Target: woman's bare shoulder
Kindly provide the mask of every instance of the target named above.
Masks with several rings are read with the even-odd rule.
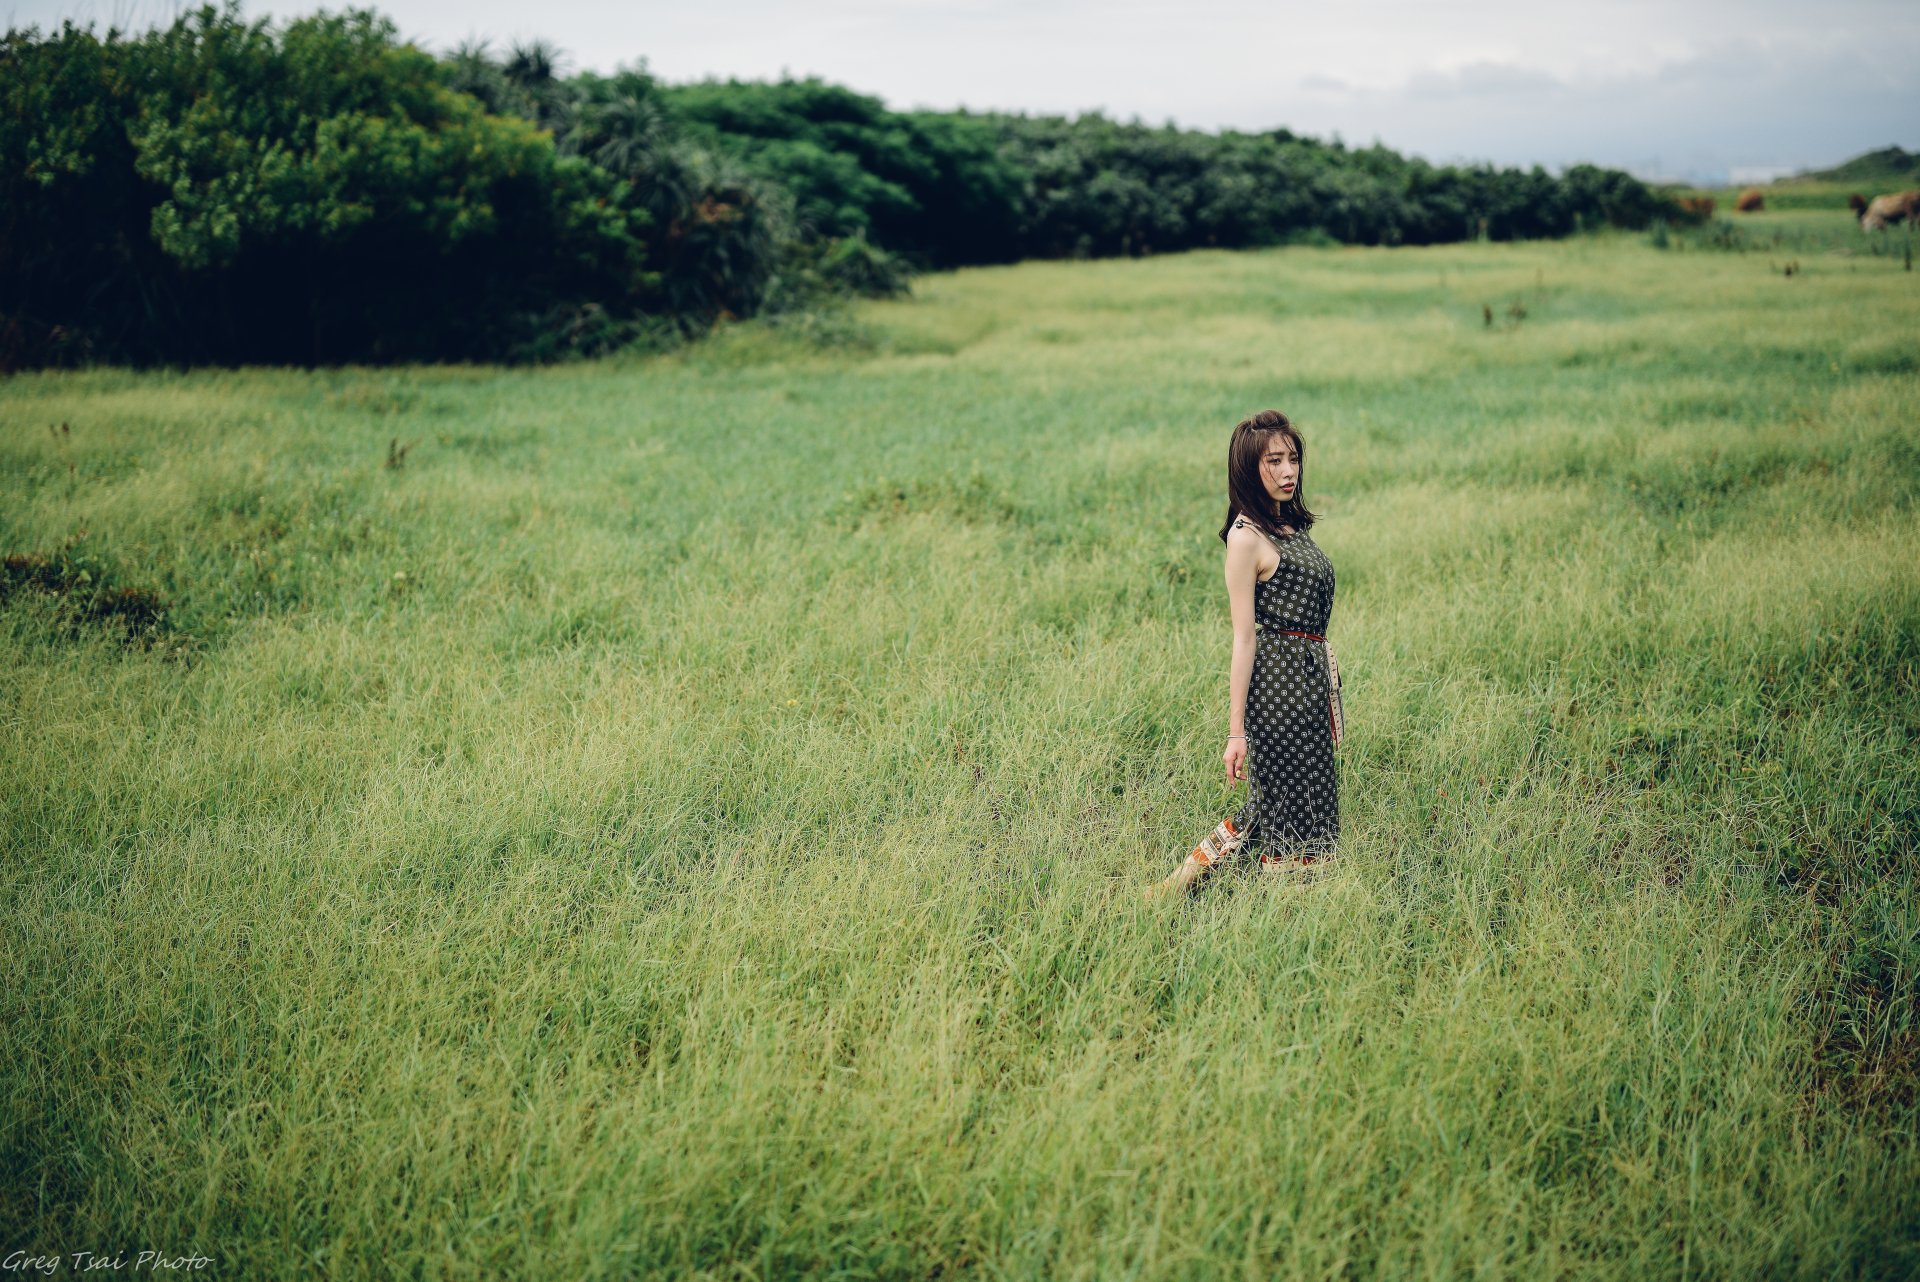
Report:
[[[1246,518],[1242,517],[1236,519],[1229,528],[1226,541],[1226,551],[1230,561],[1259,561],[1264,557],[1263,549],[1272,546],[1256,524]]]
[[[1230,526],[1229,535],[1230,539],[1237,535],[1241,537],[1251,537],[1262,540],[1273,537],[1272,533],[1246,516],[1238,516]],[[1290,526],[1281,525],[1278,532],[1281,537],[1295,533]]]
[[[1236,542],[1243,542],[1253,546],[1268,542],[1269,537],[1265,531],[1252,520],[1244,516],[1236,517],[1229,528],[1228,537],[1229,546]]]

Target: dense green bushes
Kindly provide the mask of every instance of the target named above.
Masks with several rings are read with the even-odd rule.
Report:
[[[1028,196],[1028,175],[1007,148],[1003,129],[992,119],[962,114],[892,113],[877,99],[813,80],[773,83],[712,82],[662,89],[660,101],[682,133],[728,155],[793,193],[797,214],[808,229],[830,236],[858,235],[936,263],[1008,261],[1021,257],[1022,219]]]
[[[1830,169],[1800,174],[1784,181],[1790,184],[1796,180],[1845,182],[1898,187],[1920,183],[1920,152],[1909,152],[1898,146],[1889,146],[1864,153]]]
[[[1206,246],[1262,246],[1304,239],[1373,244],[1429,244],[1482,237],[1498,240],[1565,235],[1584,226],[1644,227],[1671,203],[1627,174],[1578,165],[1557,179],[1540,170],[1436,167],[1377,146],[1352,150],[1278,130],[1259,134],[1198,132],[1115,122],[1095,113],[1077,118],[887,112],[879,101],[811,80],[776,83],[711,83],[664,89],[661,97],[684,131],[736,156],[750,169],[794,191],[803,215],[836,235],[860,231],[935,266],[1047,257],[1140,254]]]
[[[0,45],[0,368],[85,361],[292,362],[466,358],[545,359],[604,350],[641,336],[687,334],[719,318],[814,306],[833,293],[895,294],[905,288],[909,264],[944,265],[1322,240],[1386,245],[1558,235],[1604,223],[1643,227],[1666,203],[1628,175],[1579,166],[1565,174],[1431,166],[1378,147],[1352,150],[1285,132],[1209,134],[1106,120],[890,111],[877,99],[814,80],[662,86],[642,69],[561,79],[548,46],[464,47],[441,61],[397,40],[393,24],[369,11],[247,24],[230,1],[134,39],[80,29],[10,31]]]
[[[4,355],[10,365],[80,358],[198,361],[315,361],[511,354],[574,310],[642,295],[651,282],[643,263],[648,218],[604,169],[559,154],[527,121],[487,114],[476,100],[444,85],[430,56],[395,42],[391,24],[367,12],[299,19],[280,33],[207,8],[137,41],[67,28],[46,41],[10,32],[0,55],[5,128],[0,128],[0,207],[5,209]]]

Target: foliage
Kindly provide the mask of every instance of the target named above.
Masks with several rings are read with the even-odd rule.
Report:
[[[440,60],[398,40],[392,23],[369,10],[248,24],[232,0],[135,39],[83,30],[8,32],[0,65],[0,366],[112,360],[323,362],[428,358],[547,359],[607,350],[643,333],[701,333],[716,321],[817,305],[828,296],[901,294],[916,267],[1310,242],[1393,245],[1560,236],[1605,225],[1634,228],[1685,216],[1672,199],[1619,172],[1578,165],[1563,173],[1433,165],[1377,146],[1353,149],[1280,131],[1211,133],[1079,117],[889,111],[879,99],[813,79],[662,86],[642,67],[565,76],[563,54],[538,40],[495,51],[471,41]]]
[[[565,127],[557,136],[558,149],[618,176],[627,186],[630,201],[658,229],[647,264],[659,282],[652,308],[698,329],[717,319],[753,315],[764,307],[782,262],[793,253],[800,238],[789,192],[724,152],[712,150],[678,131],[663,105],[659,86],[643,68],[632,68],[606,78],[587,72],[559,88]]]
[[[504,355],[527,338],[529,319],[556,306],[594,301],[627,312],[652,283],[644,268],[646,211],[628,206],[619,180],[585,161],[562,157],[531,123],[486,112],[478,100],[446,86],[431,56],[396,42],[392,23],[365,10],[299,19],[278,32],[265,20],[245,24],[233,5],[198,10],[136,41],[72,28],[42,42],[33,31],[7,35],[0,183],[11,225],[3,250],[8,364],[57,360],[66,335],[81,333],[86,354],[137,360],[291,361]]]
[[[1808,180],[1860,184],[1879,184],[1891,187],[1920,185],[1920,152],[1909,152],[1898,146],[1889,146],[1861,154],[1829,169],[1810,172],[1781,181],[1785,184]]]
[[[43,41],[32,31],[9,31],[0,43],[0,370],[27,363],[87,358],[97,349],[116,351],[127,333],[164,306],[163,261],[147,235],[148,211],[160,194],[147,191],[135,172],[135,155],[124,126],[132,108],[125,82],[126,49],[112,34],[104,41],[68,23]]]
[[[707,82],[668,89],[663,97],[686,136],[738,157],[746,166],[789,189],[804,231],[824,237],[864,236],[891,249],[937,263],[1008,261],[1015,257],[1023,178],[1000,154],[1000,135],[988,120],[963,113],[894,113],[875,98],[811,78],[770,83]]]
[[[823,278],[837,288],[849,293],[870,298],[898,297],[909,292],[910,274],[900,257],[871,243],[863,233],[857,233],[827,243],[819,261],[819,271]]]
[[[1582,165],[1555,179],[1538,168],[1528,171],[1434,166],[1378,146],[1354,150],[1281,131],[1209,133],[1115,122],[1097,113],[1074,118],[887,112],[877,100],[813,80],[772,83],[710,82],[667,90],[664,98],[687,131],[737,155],[743,163],[794,191],[803,223],[828,233],[864,232],[890,248],[943,265],[1040,257],[1135,255],[1207,246],[1256,247],[1318,236],[1351,244],[1424,244],[1484,237],[1495,240],[1564,235],[1588,226],[1646,227],[1673,202],[1622,172]]]

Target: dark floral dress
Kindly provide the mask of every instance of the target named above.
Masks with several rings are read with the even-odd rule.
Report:
[[[1290,633],[1326,634],[1336,591],[1332,562],[1304,530],[1282,535],[1262,530],[1281,556],[1277,570],[1255,588],[1256,647],[1244,718],[1247,741],[1248,798],[1230,822],[1244,841],[1234,853],[1243,861],[1257,854],[1267,863],[1295,857],[1323,860],[1333,855],[1339,833],[1338,789],[1329,701],[1332,676],[1325,642]],[[1254,525],[1242,517],[1235,525]]]

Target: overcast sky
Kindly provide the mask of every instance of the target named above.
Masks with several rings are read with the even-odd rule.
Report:
[[[495,43],[544,37],[568,55],[570,68],[606,71],[642,60],[665,81],[815,75],[880,97],[893,107],[965,108],[1071,114],[1087,110],[1199,128],[1272,128],[1388,145],[1438,162],[1477,160],[1556,167],[1582,160],[1626,168],[1646,177],[1721,181],[1758,176],[1744,171],[1823,167],[1888,143],[1920,150],[1920,3],[1910,0],[1596,0],[1573,6],[1543,0],[1379,1],[1309,5],[1216,0],[851,0],[595,3],[590,0],[388,0],[378,6],[409,40],[439,53],[470,37]],[[64,17],[137,29],[174,15],[176,0],[0,0],[13,26],[57,24]],[[247,15],[298,16],[321,6],[289,0],[243,0]]]

